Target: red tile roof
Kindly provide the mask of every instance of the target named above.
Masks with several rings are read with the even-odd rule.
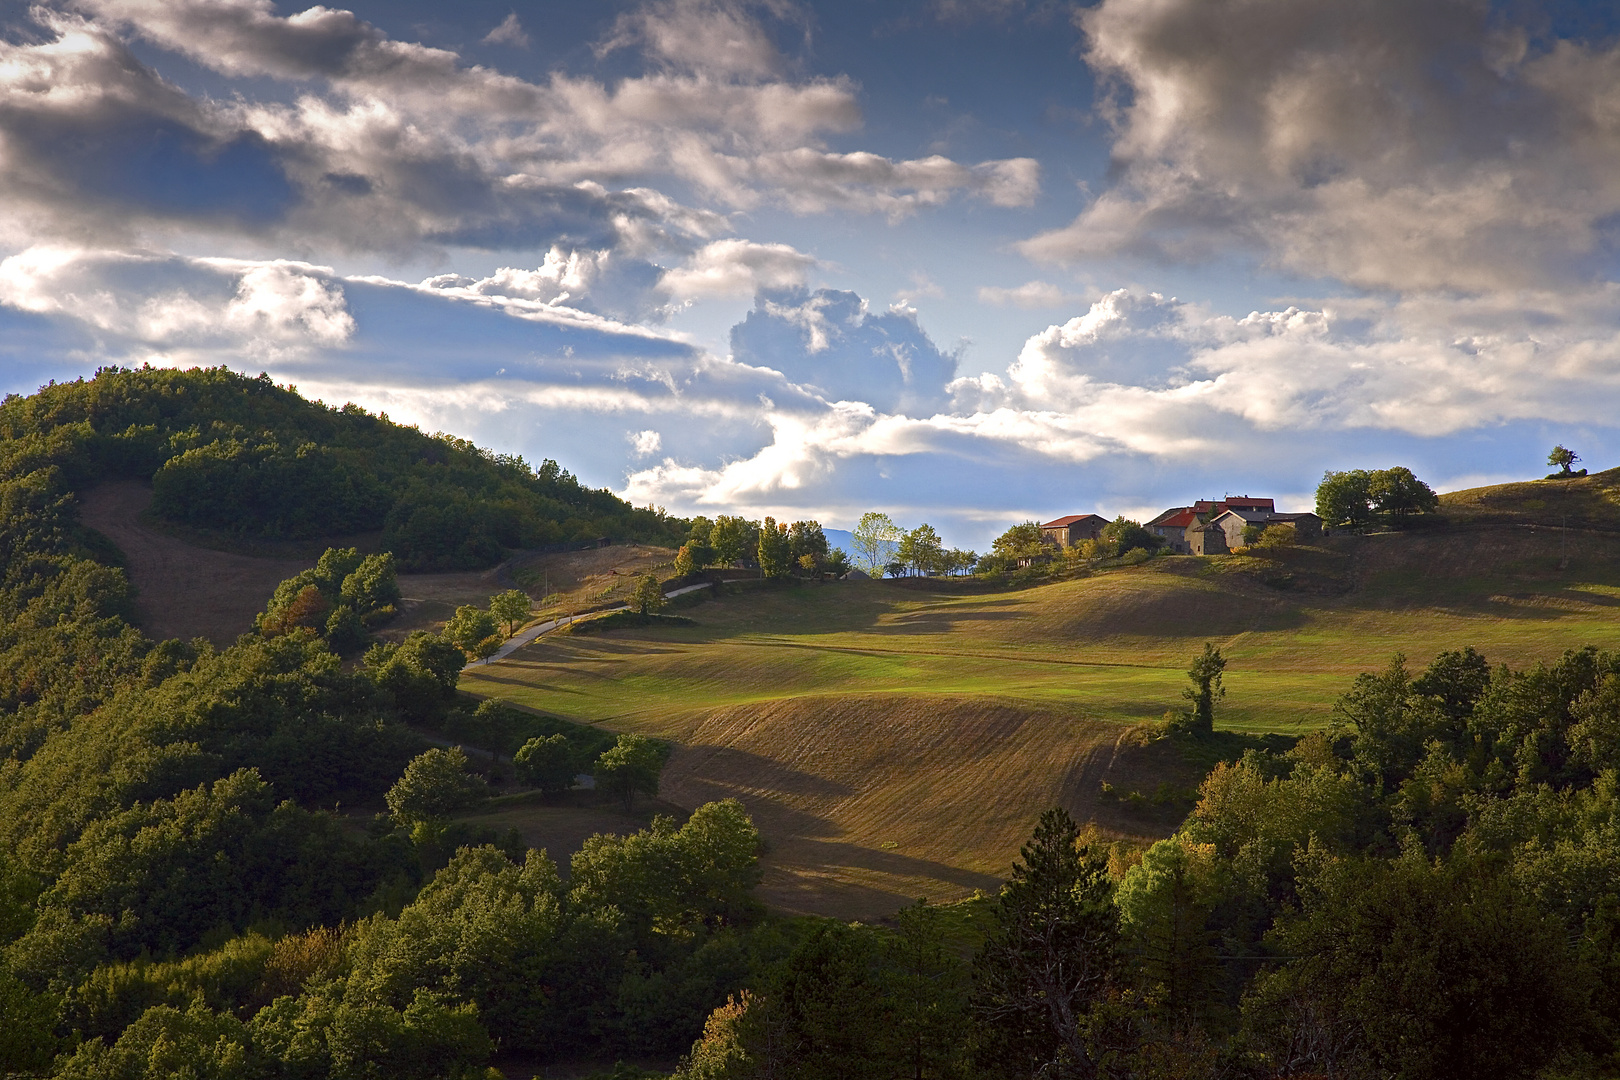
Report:
[[[1085,514],[1083,515],[1071,515],[1059,518],[1047,523],[1042,524],[1040,528],[1058,528],[1070,526],[1078,522],[1095,518],[1099,520],[1106,520],[1095,514]]]
[[[1147,523],[1148,527],[1184,528],[1193,523],[1198,516],[1196,510],[1191,507],[1181,507],[1169,509],[1151,521]]]

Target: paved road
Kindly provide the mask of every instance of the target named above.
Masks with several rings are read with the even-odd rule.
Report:
[[[517,650],[531,643],[540,636],[560,626],[575,621],[573,616],[567,616],[546,621],[526,628],[507,641],[488,659],[471,661],[466,665],[466,669],[499,661],[510,655]],[[664,594],[666,599],[675,597],[712,586],[709,581],[682,587]],[[628,605],[622,605],[605,611],[627,610]],[[592,612],[591,615],[601,614],[606,612]]]

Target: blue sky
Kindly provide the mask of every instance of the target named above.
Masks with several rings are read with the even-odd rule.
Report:
[[[1615,259],[1620,188],[1620,49],[1612,5],[1433,0],[1101,0],[1087,5],[1038,0],[659,0],[584,4],[371,2],[310,10],[268,0],[62,0],[0,7],[0,390],[19,393],[108,364],[225,364],[533,459],[552,456],[590,482],[681,514],[811,517],[844,528],[872,508],[979,549],[1011,522],[1091,511],[1135,516],[1221,493],[1268,494],[1303,509],[1323,469],[1407,464],[1440,489],[1539,474],[1554,441],[1605,468],[1620,454],[1620,290]]]

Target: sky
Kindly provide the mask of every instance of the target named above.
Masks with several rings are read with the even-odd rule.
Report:
[[[109,365],[226,366],[536,461],[553,457],[586,482],[677,514],[772,516],[847,528],[869,509],[937,528],[949,544],[980,549],[1013,522],[1091,512],[1140,518],[1205,497],[1271,494],[1284,509],[1308,509],[1324,470],[1409,466],[1439,491],[1543,474],[1552,444],[1572,446],[1593,469],[1620,461],[1620,24],[1614,4],[1390,0],[841,0],[600,0],[592,3],[378,0],[331,8],[253,0],[0,0],[0,392],[25,393]]]

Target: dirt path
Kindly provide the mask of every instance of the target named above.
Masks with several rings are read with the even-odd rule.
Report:
[[[128,573],[138,593],[137,609],[140,626],[156,639],[206,637],[217,646],[227,645],[252,628],[254,615],[261,611],[277,584],[308,566],[305,561],[248,557],[194,546],[143,524],[139,516],[151,504],[152,490],[136,480],[102,484],[81,494],[80,520],[108,538],[124,553]]]

